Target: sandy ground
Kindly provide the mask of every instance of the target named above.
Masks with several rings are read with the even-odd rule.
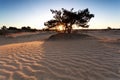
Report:
[[[25,35],[13,37],[10,36],[5,38],[6,37],[0,37],[0,80],[120,80],[120,32],[98,32],[100,31],[94,32],[95,31],[91,32],[87,32],[87,34],[88,34],[97,38],[98,39],[86,39],[59,41],[46,41],[45,39],[49,37],[52,34],[46,33],[38,33],[30,35]]]

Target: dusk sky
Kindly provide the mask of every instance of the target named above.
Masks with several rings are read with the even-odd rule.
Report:
[[[112,28],[120,28],[120,0],[0,0],[0,27],[2,27],[4,25],[8,27],[11,26],[21,28],[19,27],[26,26],[30,26],[30,27],[39,29],[44,27],[44,22],[46,22],[48,20],[52,19],[52,12],[51,14],[50,9],[58,9],[58,10],[62,8],[69,9],[74,8],[75,11],[82,9],[89,8],[90,12],[90,13],[95,14],[95,17],[91,19],[89,23],[90,27],[88,28],[107,28],[109,25]]]

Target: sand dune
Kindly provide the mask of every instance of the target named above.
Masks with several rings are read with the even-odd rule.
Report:
[[[26,32],[24,33],[11,34],[4,36],[0,36],[0,45],[10,44],[19,43],[28,42],[35,41],[44,40],[50,36],[51,35],[55,33],[47,32],[48,33],[44,32],[36,32],[32,33],[28,32],[29,33]]]
[[[5,41],[2,41],[0,48],[0,80],[120,80],[120,48],[119,41],[111,42],[107,42],[101,41],[101,38],[106,35],[106,33],[102,34],[99,33],[95,35],[96,34],[89,32],[91,33],[86,33],[96,37],[99,35],[99,39],[86,39],[57,41],[49,41],[43,40],[51,35],[47,34],[41,34],[43,35],[34,34],[29,37],[27,36],[23,36],[12,39],[17,43],[10,42],[5,44]],[[21,39],[18,44],[18,39]],[[112,38],[112,36],[110,37],[108,38]]]

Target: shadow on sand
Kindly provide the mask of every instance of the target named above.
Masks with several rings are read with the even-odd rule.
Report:
[[[57,33],[59,34],[55,34],[51,36],[46,40],[50,41],[54,41],[57,40],[55,41],[59,40],[57,41],[64,40],[72,40],[85,39],[95,39],[95,38],[87,34],[83,34],[75,33],[67,34],[69,33]]]

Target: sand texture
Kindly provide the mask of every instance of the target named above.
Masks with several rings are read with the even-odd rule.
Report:
[[[96,40],[95,38],[85,39],[69,40],[49,41],[43,40],[47,38],[52,34],[47,33],[35,34],[25,36],[12,37],[14,38],[9,37],[5,38],[6,37],[0,37],[0,80],[120,80],[120,36],[118,31],[117,34],[113,32],[88,32],[85,34],[88,34],[92,36],[97,38]]]

